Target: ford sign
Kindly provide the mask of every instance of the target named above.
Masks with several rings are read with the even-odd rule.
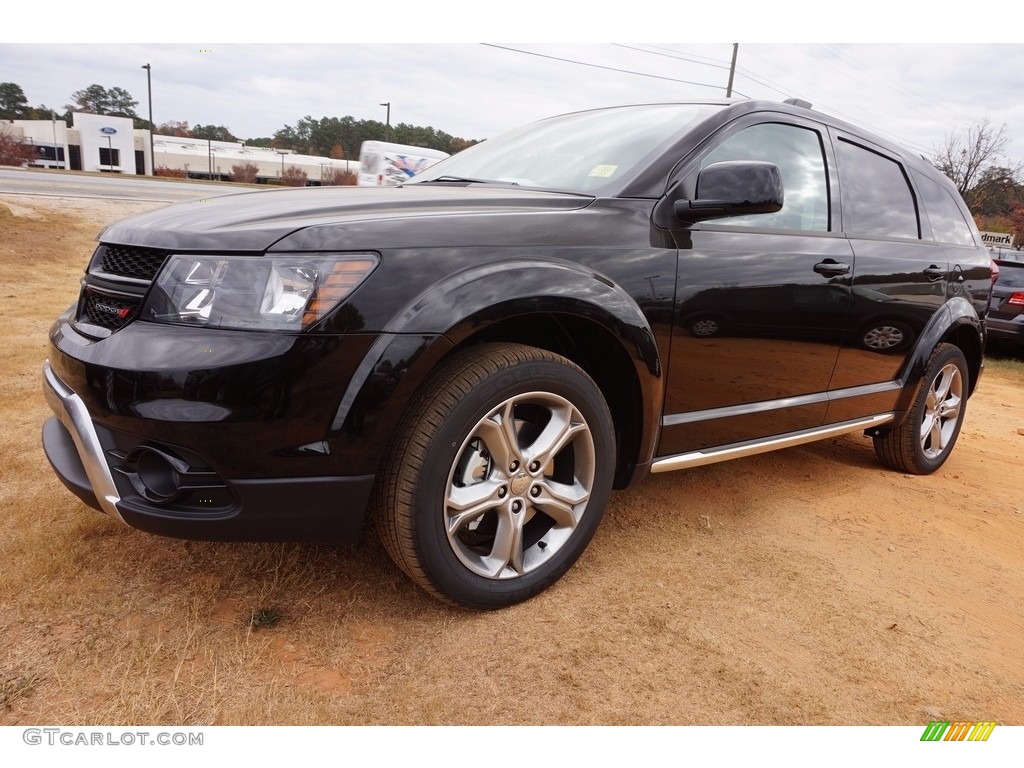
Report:
[[[112,127],[103,127],[99,129],[101,133],[109,135],[117,133],[117,129]]]

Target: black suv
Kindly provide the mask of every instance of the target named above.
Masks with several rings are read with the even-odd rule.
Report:
[[[369,511],[388,553],[412,579],[443,600],[477,608],[501,607],[536,595],[568,570],[595,532],[611,492],[655,472],[687,468],[853,432],[870,435],[881,462],[906,473],[932,473],[949,457],[983,365],[984,318],[991,291],[990,261],[968,211],[950,182],[930,165],[872,135],[801,105],[750,101],[629,106],[574,113],[541,121],[460,152],[398,188],[329,188],[247,193],[169,207],[106,228],[84,276],[80,300],[52,326],[44,390],[55,415],[42,429],[46,453],[63,482],[85,502],[130,525],[160,534],[215,540],[346,540],[359,534]]]
[[[990,341],[1005,341],[1015,346],[1018,353],[1024,350],[1024,262],[1001,259],[996,259],[997,275],[993,288],[990,311],[987,320]]]

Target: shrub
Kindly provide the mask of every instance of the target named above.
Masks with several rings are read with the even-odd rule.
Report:
[[[187,178],[187,172],[183,169],[178,169],[163,165],[159,165],[154,170],[154,176],[174,178]]]
[[[34,147],[26,143],[23,139],[15,137],[0,129],[0,165],[7,165],[20,166],[36,160],[38,156]]]
[[[288,186],[306,186],[308,179],[307,173],[299,168],[293,166],[285,169],[281,175],[281,183]]]
[[[325,168],[321,177],[321,184],[325,186],[352,185],[356,185],[357,181],[357,175],[355,172],[338,168]]]
[[[246,162],[242,164],[232,165],[231,170],[230,179],[232,182],[245,183],[255,183],[258,173],[258,166],[251,162]]]

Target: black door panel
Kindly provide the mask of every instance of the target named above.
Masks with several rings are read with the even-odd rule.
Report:
[[[821,276],[815,267],[825,261],[853,265],[853,254],[848,241],[838,237],[755,232],[693,231],[691,250],[680,251],[676,317],[665,406],[666,419],[659,453],[664,455],[818,426],[824,417],[826,392],[847,322],[850,292],[845,278]],[[690,413],[684,424],[672,415]]]

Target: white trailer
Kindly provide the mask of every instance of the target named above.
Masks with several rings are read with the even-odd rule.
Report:
[[[448,153],[427,148],[376,141],[363,141],[360,151],[360,169],[358,175],[358,186],[394,186],[408,179],[448,156]]]

